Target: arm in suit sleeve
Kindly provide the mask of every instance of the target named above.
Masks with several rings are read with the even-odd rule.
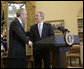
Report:
[[[30,36],[32,34],[30,33],[32,32],[28,31],[24,33],[26,33],[26,36]]]
[[[54,35],[54,31],[52,26],[51,25],[50,23],[49,25],[49,32],[50,36]]]
[[[13,25],[13,27],[12,27],[15,34],[23,41],[28,44],[29,41],[26,36],[21,27],[18,23],[15,22]]]

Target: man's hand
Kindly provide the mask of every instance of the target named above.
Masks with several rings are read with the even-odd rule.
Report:
[[[33,45],[33,44],[30,40],[28,44],[29,46],[30,49]]]

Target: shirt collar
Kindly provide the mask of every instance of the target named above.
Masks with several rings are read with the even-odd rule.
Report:
[[[21,19],[17,17],[17,19],[18,19],[20,23],[22,23]]]
[[[40,24],[43,26],[43,20],[41,23],[37,23]]]

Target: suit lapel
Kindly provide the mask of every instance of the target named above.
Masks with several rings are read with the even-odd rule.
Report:
[[[41,38],[45,35],[44,34],[46,27],[45,23],[43,23],[42,35]]]
[[[21,26],[22,30],[25,32],[23,27]],[[20,24],[21,25],[21,24]]]
[[[23,27],[21,25],[18,19],[16,17],[16,19],[20,26],[23,31],[24,32],[25,32]]]
[[[38,24],[36,24],[36,32],[38,37],[40,38],[38,27]]]

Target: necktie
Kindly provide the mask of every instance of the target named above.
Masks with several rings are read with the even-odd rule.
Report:
[[[21,23],[22,28],[23,27],[23,23]]]
[[[39,22],[39,32],[41,38],[41,36],[42,30],[41,25]]]

